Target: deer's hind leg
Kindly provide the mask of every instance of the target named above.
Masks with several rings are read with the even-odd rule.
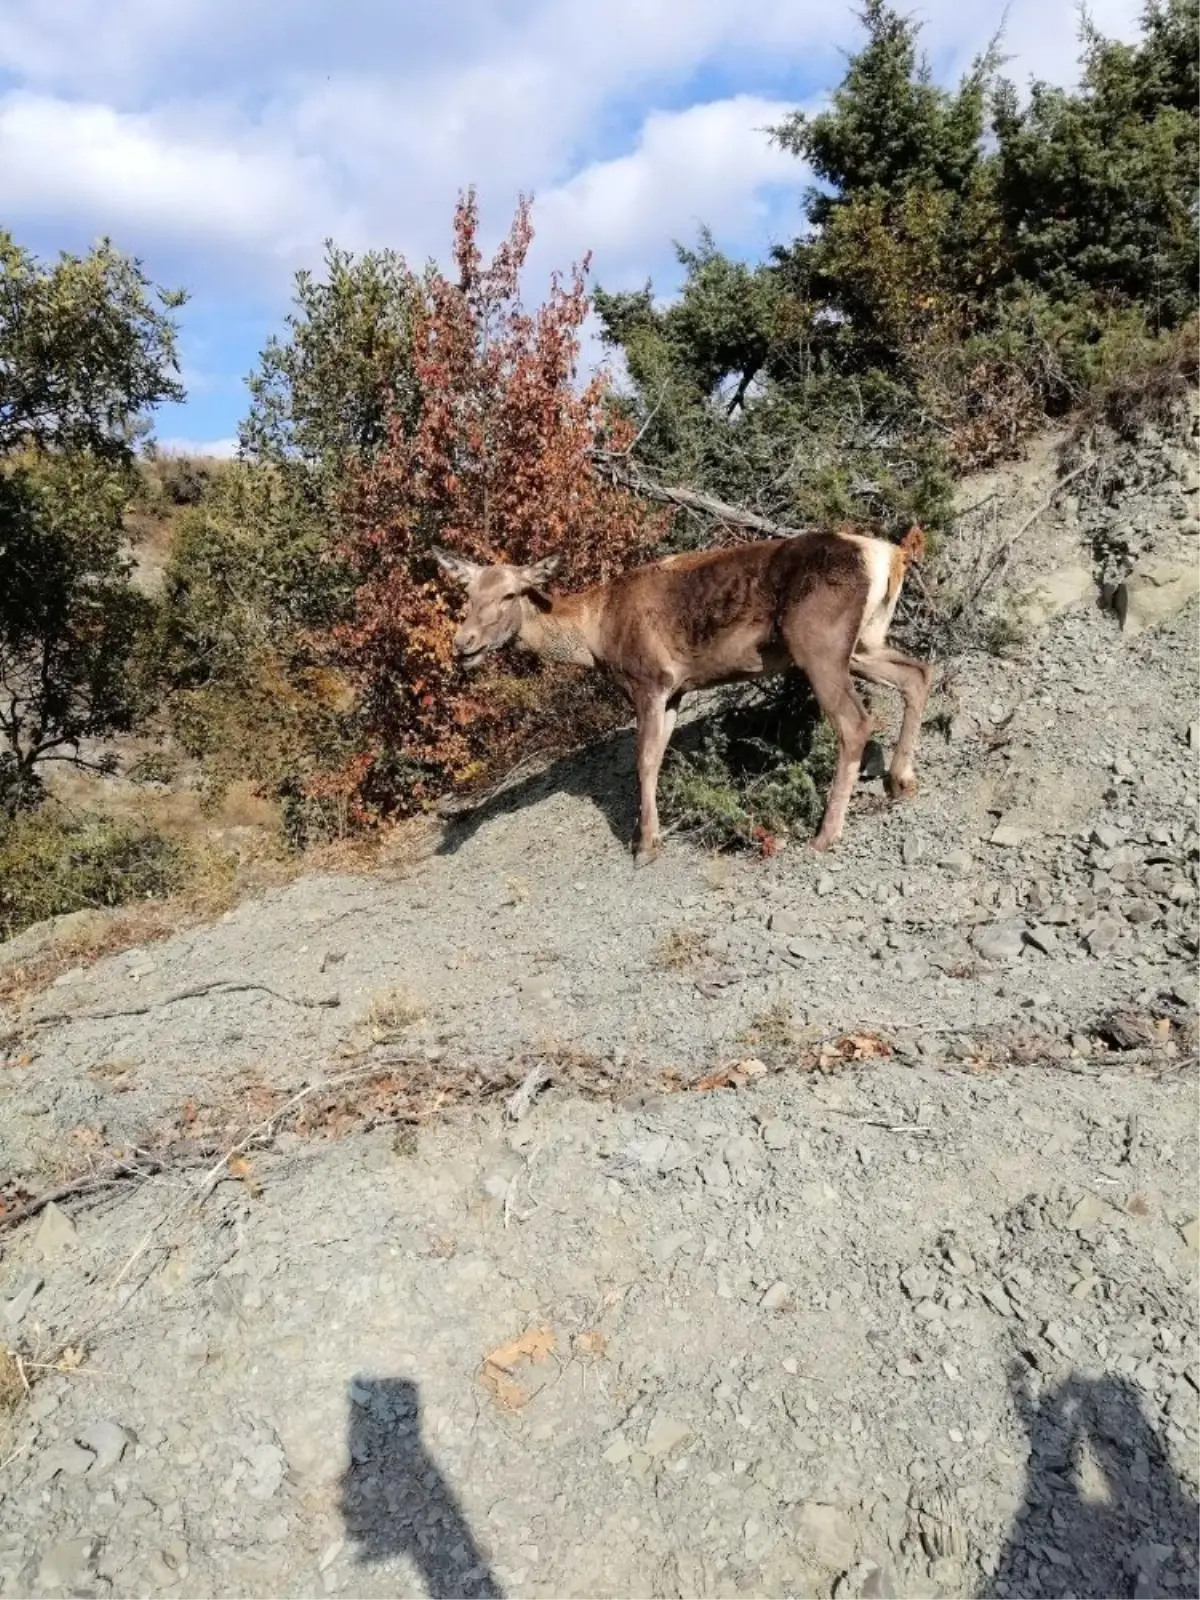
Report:
[[[901,694],[904,704],[902,725],[885,783],[892,798],[909,798],[916,792],[915,755],[925,706],[932,681],[932,667],[885,646],[872,650],[864,650],[860,644],[850,659],[850,672],[868,682],[890,685]]]
[[[857,694],[851,678],[850,663],[862,612],[839,609],[834,614],[814,617],[794,613],[783,625],[784,637],[794,661],[807,676],[821,708],[835,729],[838,748],[837,766],[820,829],[811,842],[812,848],[823,852],[831,848],[842,836],[847,808],[873,722]]]

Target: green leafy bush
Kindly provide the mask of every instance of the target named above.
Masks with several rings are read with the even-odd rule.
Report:
[[[164,897],[182,884],[186,870],[186,855],[176,843],[141,825],[93,814],[68,814],[52,807],[0,822],[0,938],[9,938],[36,921],[76,910],[114,906],[136,900]]]
[[[664,822],[711,848],[771,850],[779,839],[789,836],[808,837],[819,825],[836,763],[836,741],[814,698],[801,679],[790,675],[764,690],[731,692],[714,718],[700,725],[699,742],[683,740],[667,754],[660,782],[660,805]]]

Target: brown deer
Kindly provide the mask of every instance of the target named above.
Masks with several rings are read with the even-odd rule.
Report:
[[[886,637],[908,564],[924,553],[924,535],[914,527],[899,546],[844,529],[767,540],[660,560],[578,593],[551,597],[544,588],[561,561],[556,554],[530,565],[478,565],[440,549],[433,552],[442,569],[465,586],[467,606],[453,649],[468,668],[511,642],[551,663],[608,668],[635,709],[640,818],[633,845],[639,866],[655,859],[661,848],[656,797],[659,770],[685,692],[775,674],[794,666],[804,671],[837,736],[837,767],[820,830],[810,844],[825,852],[841,838],[846,811],[873,722],[852,686],[852,676],[898,689],[904,703],[902,726],[885,782],[893,799],[915,793],[914,755],[932,675],[931,667],[887,647]]]

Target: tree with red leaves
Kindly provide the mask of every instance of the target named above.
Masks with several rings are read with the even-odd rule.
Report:
[[[598,374],[579,391],[575,386],[582,323],[587,315],[586,259],[565,282],[555,274],[547,301],[533,314],[522,308],[518,282],[532,238],[529,201],[521,199],[511,229],[489,263],[479,250],[479,211],[473,190],[457,206],[454,228],[457,282],[431,268],[413,332],[413,360],[421,406],[416,420],[397,410],[385,445],[355,481],[349,534],[342,552],[358,582],[353,616],[335,639],[358,696],[364,745],[353,769],[341,777],[368,809],[413,809],[448,788],[501,768],[517,749],[573,742],[594,719],[597,695],[571,672],[531,682],[532,667],[510,659],[473,677],[469,689],[453,665],[451,600],[439,581],[429,547],[439,543],[475,560],[526,563],[558,550],[564,585],[575,589],[606,580],[660,539],[665,523],[628,493],[598,479],[591,454],[600,439],[610,451],[628,445],[627,424],[609,414],[607,379]]]

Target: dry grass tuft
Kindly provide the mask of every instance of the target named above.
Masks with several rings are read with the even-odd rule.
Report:
[[[424,1017],[425,1008],[403,989],[378,991],[372,998],[368,1009],[367,1026],[374,1044],[391,1043]]]
[[[20,1358],[6,1346],[0,1345],[0,1415],[13,1411],[26,1399],[30,1391],[30,1385]]]
[[[709,952],[708,937],[699,930],[677,929],[664,936],[654,948],[651,958],[653,966],[668,970],[682,971],[698,964],[705,959]]]
[[[791,1005],[787,1000],[781,998],[775,1004],[753,1018],[749,1027],[740,1037],[739,1043],[774,1054],[781,1054],[795,1051],[800,1042]]]

